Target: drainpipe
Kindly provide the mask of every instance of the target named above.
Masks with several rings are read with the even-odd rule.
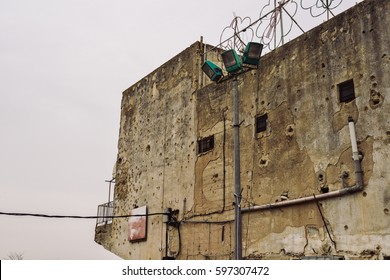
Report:
[[[352,148],[352,154],[355,165],[355,171],[356,185],[351,187],[343,188],[339,190],[321,194],[300,198],[273,203],[255,206],[254,207],[242,208],[241,211],[243,213],[247,212],[267,210],[277,208],[306,203],[311,202],[318,200],[322,200],[336,197],[340,197],[349,194],[357,192],[362,190],[364,186],[363,181],[362,171],[360,157],[358,152],[357,145],[356,135],[354,122],[351,116],[348,119],[350,135],[351,142]]]
[[[352,157],[354,161],[355,165],[356,186],[359,186],[362,190],[363,186],[363,178],[362,173],[363,175],[361,164],[361,159],[359,155],[357,144],[357,140],[356,135],[354,122],[352,117],[351,116],[348,118],[349,126],[350,136],[352,147]]]

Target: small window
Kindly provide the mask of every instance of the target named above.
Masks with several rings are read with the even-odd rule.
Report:
[[[353,80],[349,80],[338,85],[339,95],[339,99],[341,103],[347,103],[355,99],[354,85]]]
[[[215,135],[211,136],[198,140],[198,154],[204,153],[209,151],[213,149],[214,147],[214,136]]]
[[[256,129],[256,133],[262,132],[267,130],[267,125],[268,115],[266,114],[263,115],[259,116],[256,117],[256,123],[255,121]]]

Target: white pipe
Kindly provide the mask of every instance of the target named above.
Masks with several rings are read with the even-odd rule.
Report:
[[[352,147],[352,155],[355,165],[355,169],[356,185],[361,187],[362,189],[363,187],[363,178],[362,173],[363,175],[360,159],[358,150],[357,146],[357,142],[355,128],[354,122],[352,117],[350,116],[348,119],[349,125],[350,135]]]
[[[350,135],[351,142],[352,148],[352,156],[354,161],[359,160],[359,156],[358,151],[356,134],[355,129],[354,122],[352,118],[353,117],[349,117],[348,119]]]
[[[318,200],[322,200],[330,198],[339,197],[347,194],[356,192],[361,190],[363,188],[362,187],[355,185],[356,186],[341,189],[339,190],[321,194],[311,196],[278,202],[272,203],[256,206],[245,208],[240,209],[243,213],[248,212],[266,210],[283,207],[306,203],[311,202]]]

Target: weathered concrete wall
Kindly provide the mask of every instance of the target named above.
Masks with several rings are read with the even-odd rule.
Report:
[[[390,44],[389,25],[390,2],[383,0],[367,0],[362,3],[270,53],[262,57],[260,69],[239,77],[240,118],[243,122],[240,128],[242,208],[317,195],[325,185],[331,192],[355,185],[354,167],[348,125],[348,116],[352,116],[356,124],[359,151],[363,154],[362,164],[365,187],[363,191],[332,199],[269,210],[243,213],[243,255],[247,258],[261,258],[280,259],[306,256],[339,255],[349,258],[380,258],[390,255],[390,173],[387,166],[390,162],[390,81]],[[232,83],[211,84],[204,79],[199,71],[202,60],[198,43],[194,45],[124,92],[123,96],[115,195],[115,215],[121,215],[138,206],[148,205],[149,213],[158,212],[170,207],[178,211],[169,231],[169,255],[182,259],[231,259],[234,247],[233,204],[233,176]],[[131,244],[127,240],[127,219],[115,219],[109,234],[96,240],[108,249],[126,259],[159,259],[165,255],[165,227],[162,216],[150,216],[147,241]],[[356,98],[347,104],[339,101],[338,84],[353,79]],[[214,134],[215,148],[203,154],[197,155],[197,140]],[[267,113],[267,131],[255,133],[255,117]],[[208,54],[208,59],[216,61],[214,51]],[[343,184],[340,176],[348,173]]]
[[[149,213],[161,213],[166,208],[171,207],[175,209],[182,205],[182,201],[185,196],[191,204],[193,193],[194,170],[196,139],[194,128],[193,94],[197,86],[198,64],[193,55],[198,50],[198,44],[194,44],[175,58],[168,62],[123,93],[121,113],[121,122],[119,138],[115,194],[115,215],[127,215],[131,209],[146,205]],[[127,259],[162,259],[165,239],[164,235],[163,215],[149,216],[147,242],[131,243],[127,240],[128,219],[115,219],[112,225],[111,236],[100,241],[106,247],[121,257]]]
[[[114,205],[114,216],[128,215],[130,210],[147,205],[149,214],[162,213],[168,208],[178,209],[182,212],[184,206],[193,207],[196,153],[197,139],[195,125],[195,93],[196,89],[210,82],[202,77],[200,67],[203,59],[201,55],[204,45],[197,42],[160,67],[130,88],[123,92],[121,112],[121,120],[118,147],[118,156],[116,166]],[[97,227],[95,241],[124,259],[160,259],[166,254],[164,215],[150,215],[148,219],[147,237],[146,241],[130,243],[128,239],[128,218],[114,219],[111,226]],[[209,58],[215,59],[216,52],[209,52]]]
[[[389,73],[389,56],[390,50],[389,31],[389,1],[367,1],[263,57],[257,75],[247,74],[240,82],[240,111],[243,124],[240,131],[241,155],[241,182],[243,190],[243,208],[281,201],[282,195],[292,199],[311,196],[321,193],[320,188],[326,185],[331,191],[343,188],[340,176],[345,172],[350,175],[344,180],[346,185],[351,186],[355,184],[354,170],[348,126],[348,115],[355,119],[360,151],[364,154],[363,163],[365,191],[357,194],[321,202],[320,207],[328,228],[329,236],[316,203],[244,214],[243,221],[243,239],[244,255],[253,258],[285,258],[325,254],[342,255],[348,258],[380,258],[383,254],[390,255],[389,174],[387,166],[390,152],[389,148],[390,106],[387,96],[390,92]],[[211,209],[220,207],[217,197],[207,198],[215,177],[220,177],[224,163],[227,171],[232,169],[232,133],[230,128],[226,136],[227,141],[226,161],[222,158],[223,124],[222,116],[232,120],[232,87],[217,86],[202,89],[198,94],[198,130],[199,134],[214,134],[216,138],[216,150],[199,158],[196,167],[198,175],[204,176],[196,181],[196,209]],[[340,103],[337,85],[350,79],[354,82],[356,99],[348,103]],[[255,134],[255,116],[268,114],[267,131]],[[232,178],[228,175],[227,205],[232,206]],[[211,190],[221,198],[221,184],[217,180]],[[210,170],[220,170],[211,175]]]

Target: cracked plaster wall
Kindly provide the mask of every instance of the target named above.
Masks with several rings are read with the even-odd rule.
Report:
[[[355,185],[354,169],[348,126],[348,116],[352,116],[356,124],[359,150],[363,157],[362,162],[365,189],[361,192],[324,201],[258,212],[244,213],[243,218],[243,255],[247,258],[285,259],[306,256],[337,255],[357,259],[380,258],[390,255],[390,174],[388,167],[390,160],[390,83],[388,79],[390,75],[389,1],[366,0],[355,7],[262,57],[260,69],[239,77],[241,163],[242,208],[320,194],[324,186],[331,191]],[[212,84],[204,79],[199,71],[202,60],[197,43],[189,48],[124,92],[122,103],[115,194],[115,215],[123,215],[136,206],[148,205],[149,212],[159,212],[168,207],[178,210],[182,242],[179,244],[178,230],[172,227],[169,232],[169,253],[180,259],[232,259],[234,245],[233,204],[233,174],[232,83]],[[164,256],[165,242],[165,227],[162,216],[151,216],[148,223],[148,236],[146,242],[132,243],[127,242],[127,221],[118,219],[95,240],[109,250],[126,259],[159,259]],[[348,103],[339,103],[338,84],[352,79],[354,84],[356,98]],[[197,140],[214,134],[215,146],[212,151],[197,156]],[[268,114],[267,131],[255,134],[255,117],[264,114]],[[208,58],[216,62],[215,53],[211,52]],[[342,181],[341,174],[348,174]]]
[[[389,17],[384,16],[389,9],[389,2],[381,1],[383,5],[367,1],[262,57],[258,72],[247,74],[239,79],[240,111],[242,123],[240,128],[242,207],[272,203],[287,199],[306,197],[321,193],[321,187],[327,187],[331,192],[355,184],[354,168],[347,117],[352,116],[356,124],[359,150],[363,156],[364,183],[366,187],[363,192],[321,202],[319,206],[325,218],[326,228],[316,203],[245,214],[243,218],[243,255],[252,258],[292,258],[301,256],[342,255],[348,258],[380,258],[390,254],[390,244],[389,187],[390,178],[388,170],[390,149],[389,145],[390,111],[388,96],[390,92],[389,70]],[[216,146],[213,151],[198,158],[196,166],[197,174],[204,174],[195,185],[195,202],[197,209],[208,209],[217,205],[215,197],[207,199],[214,182],[214,191],[220,190],[221,183],[213,181],[216,176],[220,177],[223,164],[221,153],[222,129],[222,117],[225,113],[228,124],[225,165],[232,172],[233,165],[233,133],[230,127],[232,118],[232,84],[226,85],[213,85],[199,91],[197,108],[198,122],[198,133],[203,136],[215,134]],[[339,103],[338,84],[353,79],[356,98],[348,103]],[[256,134],[254,130],[256,116],[267,113],[267,131]],[[227,207],[232,210],[233,196],[233,178],[231,172],[227,177]],[[342,181],[340,176],[344,173],[349,175]]]
[[[114,215],[127,215],[131,209],[147,205],[149,213],[162,213],[168,208],[181,209],[185,199],[189,205],[193,205],[194,166],[196,155],[196,137],[194,123],[194,93],[199,81],[199,65],[200,55],[195,55],[199,50],[199,43],[196,43],[131,87],[123,92],[117,162],[116,167],[114,203]],[[114,219],[111,228],[109,238],[106,234],[96,238],[97,242],[124,259],[161,259],[165,252],[165,225],[163,221],[163,215],[148,216],[148,230],[147,241],[143,242],[130,243],[127,238],[128,226],[127,219]]]

